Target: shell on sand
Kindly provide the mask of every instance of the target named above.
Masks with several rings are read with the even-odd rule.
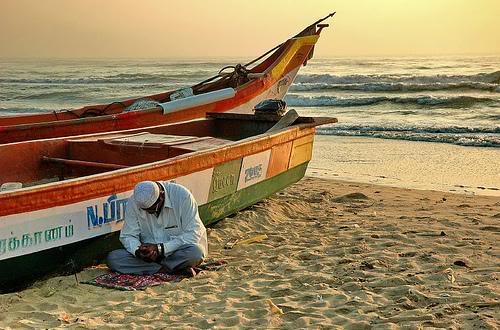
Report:
[[[271,299],[266,299],[266,303],[268,304],[270,311],[273,314],[280,314],[280,315],[284,314],[283,310],[274,304]]]
[[[449,268],[447,268],[444,272],[446,273],[447,277],[447,278],[451,283],[455,283],[456,279],[455,278],[453,269]]]

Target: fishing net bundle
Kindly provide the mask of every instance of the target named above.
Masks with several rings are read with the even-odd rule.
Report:
[[[124,112],[135,111],[149,109],[154,108],[160,105],[160,103],[154,100],[148,99],[141,99],[134,102],[134,103],[129,106],[125,108]]]

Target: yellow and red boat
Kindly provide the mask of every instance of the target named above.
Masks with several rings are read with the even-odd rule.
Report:
[[[49,113],[0,117],[0,143],[9,143],[30,140],[130,129],[199,118],[203,118],[207,112],[250,112],[256,104],[265,99],[282,99],[300,69],[313,56],[313,50],[322,29],[328,25],[320,23],[335,14],[332,13],[309,26],[301,32],[252,61],[244,65],[235,65],[231,73],[224,73],[226,68],[220,71],[218,75],[185,89],[103,104],[87,106],[78,109],[55,111]]]
[[[19,142],[0,145],[0,247],[0,292],[12,290],[47,273],[75,271],[102,260],[108,252],[119,246],[118,233],[122,226],[126,204],[135,184],[144,180],[172,180],[185,186],[192,192],[199,205],[200,216],[207,225],[245,208],[301,179],[311,158],[315,126],[336,122],[336,118],[299,117],[291,111],[281,118],[277,115],[213,113],[206,118],[131,130]]]

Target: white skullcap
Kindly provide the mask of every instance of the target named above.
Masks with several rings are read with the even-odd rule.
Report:
[[[146,209],[152,206],[157,200],[159,198],[160,192],[158,184],[152,181],[142,181],[137,184],[134,189],[133,196],[136,203],[139,208]]]

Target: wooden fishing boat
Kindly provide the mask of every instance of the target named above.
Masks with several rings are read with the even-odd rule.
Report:
[[[247,64],[223,68],[218,75],[185,89],[114,102],[109,104],[92,105],[77,109],[38,114],[13,116],[0,116],[0,143],[9,143],[29,140],[122,130],[205,117],[206,112],[250,112],[256,104],[265,99],[282,99],[293,81],[300,67],[305,64],[313,55],[313,50],[322,29],[328,25],[319,23],[334,15],[332,14],[314,23],[292,38],[279,45]],[[233,72],[225,73],[225,69],[233,68]]]
[[[191,190],[199,205],[200,217],[208,225],[240,210],[301,179],[311,158],[315,127],[322,124],[337,122],[335,118],[299,117],[291,110],[285,116],[220,113],[211,113],[207,118],[132,130],[21,142],[0,145],[0,186],[12,190],[0,191],[0,291],[11,290],[17,285],[50,272],[74,271],[102,260],[109,251],[119,246],[117,237],[123,223],[125,206],[135,184],[144,180],[174,180]]]

